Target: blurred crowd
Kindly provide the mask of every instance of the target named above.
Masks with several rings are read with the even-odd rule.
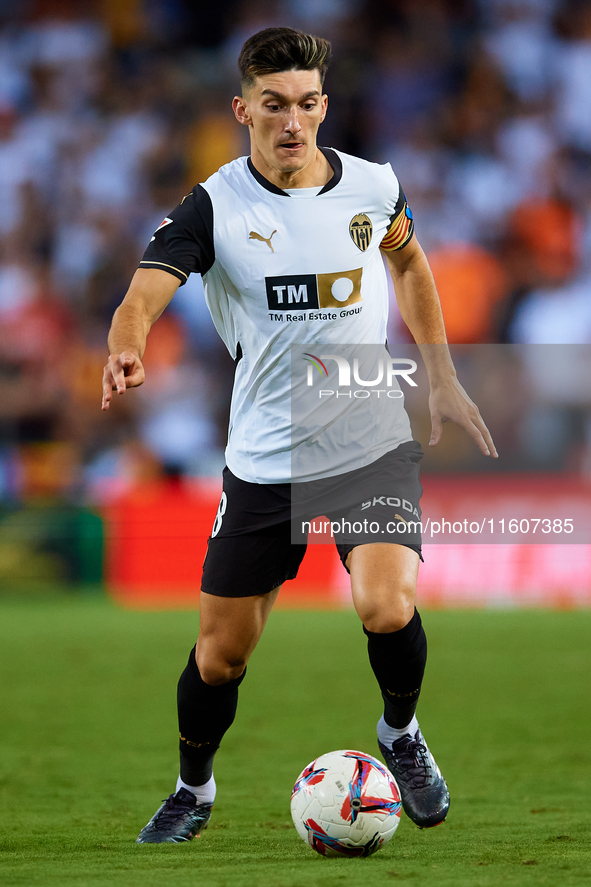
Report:
[[[432,263],[452,343],[591,344],[591,169],[591,2],[587,0],[247,0],[21,0],[0,2],[0,499],[59,495],[97,502],[140,480],[162,477],[216,475],[221,467],[233,368],[207,314],[198,275],[181,289],[150,335],[146,361],[148,384],[116,400],[107,414],[100,411],[100,380],[110,319],[156,226],[188,190],[224,163],[249,151],[245,131],[233,119],[229,103],[239,88],[236,60],[244,39],[264,26],[291,25],[329,37],[335,55],[326,83],[331,105],[319,142],[375,161],[392,163],[414,212],[417,234]],[[501,420],[513,429],[513,464],[525,467],[535,445],[534,467],[591,471],[590,386],[579,385],[575,400],[558,385],[539,411],[528,397],[528,370],[521,362],[510,378],[512,411]],[[393,309],[389,341],[405,343],[407,334]],[[443,467],[458,467],[449,448],[441,457]],[[473,385],[490,386],[490,378],[478,371]],[[570,350],[560,352],[568,367]]]

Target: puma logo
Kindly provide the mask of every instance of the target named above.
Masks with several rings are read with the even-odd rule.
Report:
[[[271,243],[271,240],[276,231],[275,229],[267,239],[255,231],[251,231],[249,234],[249,239],[257,240],[263,242],[264,242],[268,245],[272,252],[274,252],[274,249]]]

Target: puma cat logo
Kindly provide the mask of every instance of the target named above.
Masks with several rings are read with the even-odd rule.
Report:
[[[274,249],[271,243],[271,240],[276,231],[275,229],[267,239],[255,231],[251,231],[249,234],[249,239],[257,240],[263,242],[264,242],[268,245],[272,252],[274,252]]]

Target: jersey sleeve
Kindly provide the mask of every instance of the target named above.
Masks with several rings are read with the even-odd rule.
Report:
[[[399,189],[398,196],[394,211],[390,218],[390,224],[386,233],[380,244],[380,248],[385,251],[396,251],[406,246],[412,237],[414,230],[414,222],[412,212],[407,203],[405,195],[401,187]]]
[[[177,277],[183,286],[191,273],[205,274],[211,267],[215,260],[213,232],[213,208],[210,196],[201,185],[197,185],[161,223],[154,234],[140,262],[140,268],[153,268],[163,270]]]

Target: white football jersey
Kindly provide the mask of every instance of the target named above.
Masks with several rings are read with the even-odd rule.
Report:
[[[293,383],[304,385],[309,364],[301,356],[322,357],[331,345],[384,345],[388,313],[388,287],[380,249],[397,249],[408,243],[413,232],[412,215],[390,165],[379,165],[329,149],[322,149],[335,175],[324,187],[283,191],[264,179],[246,156],[227,164],[189,194],[158,228],[140,266],[165,269],[185,283],[190,272],[202,272],[206,300],[215,325],[236,364],[226,459],[229,469],[242,480],[261,484],[310,480],[339,474],[371,463],[413,436],[401,396],[396,400],[374,397],[364,402],[342,399],[339,408],[353,433],[331,439],[330,453],[322,442],[316,455],[312,444],[321,439],[323,410],[316,410],[310,424],[299,422],[297,430],[292,429],[291,394]],[[336,391],[336,361],[332,380],[324,378],[325,391]]]

